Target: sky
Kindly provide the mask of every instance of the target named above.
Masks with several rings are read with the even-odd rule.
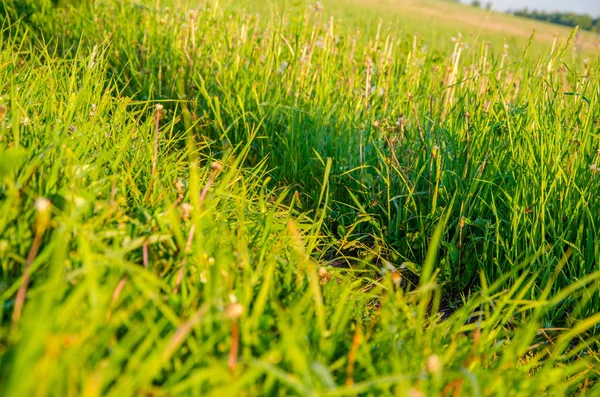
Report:
[[[494,5],[494,9],[501,11],[520,9],[526,7],[531,10],[534,9],[546,11],[568,11],[582,14],[586,13],[595,17],[600,16],[600,0],[480,0],[483,5],[491,1]],[[470,3],[470,0],[462,0],[463,3]]]

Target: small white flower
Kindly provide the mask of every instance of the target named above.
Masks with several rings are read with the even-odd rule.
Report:
[[[290,64],[286,61],[283,61],[280,66],[278,70],[279,75],[280,74],[283,74],[289,65]]]
[[[323,37],[321,36],[319,36],[315,44],[316,47],[321,49],[325,49],[325,42]]]

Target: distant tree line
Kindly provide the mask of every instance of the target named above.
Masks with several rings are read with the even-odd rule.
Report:
[[[570,27],[579,26],[581,29],[600,33],[600,18],[594,18],[587,14],[582,14],[555,12],[548,13],[541,11],[534,10],[530,11],[526,7],[522,10],[512,11],[512,15],[533,19],[549,22]]]
[[[506,12],[516,16],[548,22],[565,26],[572,27],[578,26],[581,29],[600,33],[600,17],[594,18],[587,14],[579,14],[568,12],[552,12],[548,13],[543,11],[531,10],[525,8],[521,10],[509,11]],[[471,6],[478,8],[485,8],[490,10],[494,7],[491,1],[484,2],[480,0],[462,0],[463,4],[464,3],[470,3]],[[458,3],[462,2],[459,0],[445,0],[451,2]]]

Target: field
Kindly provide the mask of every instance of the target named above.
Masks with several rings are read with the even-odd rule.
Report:
[[[600,65],[598,36],[441,1],[391,0],[257,0],[5,0],[0,6],[0,396],[177,396],[181,395],[466,396],[600,395]]]

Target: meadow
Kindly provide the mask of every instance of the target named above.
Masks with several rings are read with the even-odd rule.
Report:
[[[243,1],[239,0],[4,0],[0,7],[0,395],[116,396],[241,395],[381,396],[529,396],[600,395],[600,195],[600,39],[592,34],[434,0]]]

